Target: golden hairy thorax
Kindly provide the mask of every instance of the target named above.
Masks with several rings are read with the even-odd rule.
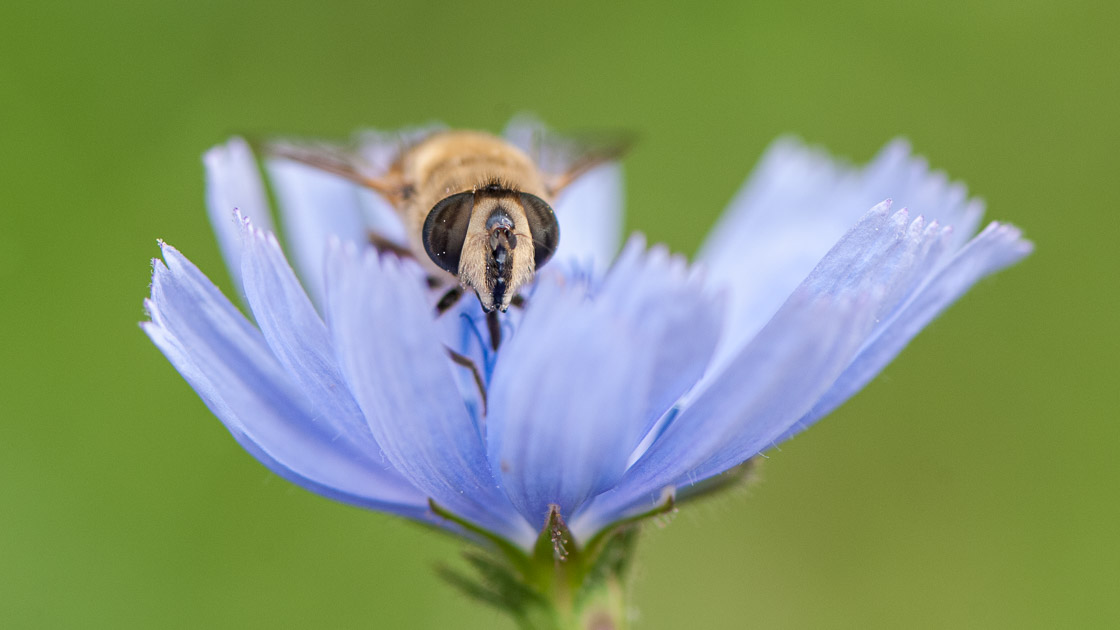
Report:
[[[423,252],[422,227],[433,206],[441,200],[457,193],[481,190],[496,183],[500,188],[529,193],[550,202],[543,176],[529,156],[516,147],[497,137],[483,132],[457,130],[437,133],[403,152],[388,174],[392,178],[399,178],[403,193],[395,205],[405,223],[411,246],[415,251]],[[490,207],[479,207],[473,214],[464,251],[477,251],[486,237],[485,223]],[[532,247],[513,248],[513,266],[517,273],[514,283],[519,287],[533,276]],[[514,233],[530,240],[529,229],[519,203],[505,203],[514,222]],[[459,278],[475,276],[483,272],[478,267],[484,263],[477,257],[464,257]],[[429,270],[444,277],[447,273],[430,261],[424,260]],[[488,198],[480,202],[487,206],[496,205],[496,199]]]
[[[475,131],[448,131],[437,133],[405,151],[394,166],[404,180],[416,186],[415,200],[428,211],[438,200],[455,193],[478,188],[495,181],[544,198],[547,194],[543,176],[528,155],[504,140],[487,133]]]

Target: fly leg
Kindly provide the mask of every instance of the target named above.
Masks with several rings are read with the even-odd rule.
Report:
[[[463,290],[461,286],[455,286],[445,292],[436,305],[436,316],[438,317],[452,308],[461,298],[463,294]],[[432,284],[433,279],[429,279],[429,285]],[[437,284],[431,287],[436,289]]]
[[[486,321],[491,340],[491,346],[494,351],[497,351],[501,345],[502,337],[501,325],[497,309],[486,313]],[[524,308],[526,304],[526,299],[519,294],[512,298],[510,305],[519,308]]]
[[[485,384],[480,372],[474,362],[468,357],[457,352],[447,346],[446,350],[449,356],[454,363],[468,369],[479,391],[482,404],[482,415],[485,416],[487,412],[487,394]]]
[[[375,231],[369,230],[367,233],[368,242],[372,245],[382,254],[392,254],[402,259],[410,259],[415,260],[415,256],[411,249],[406,246],[397,243]]]
[[[496,352],[499,348],[502,340],[501,323],[499,319],[497,309],[489,311],[486,315],[486,321],[491,341],[491,347]]]

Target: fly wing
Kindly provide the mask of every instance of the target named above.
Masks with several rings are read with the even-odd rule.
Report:
[[[255,143],[260,149],[260,153],[270,159],[281,159],[294,161],[338,176],[374,191],[395,205],[401,196],[406,184],[394,166],[401,154],[409,148],[442,128],[437,124],[388,132],[369,130],[357,133],[350,142],[342,143],[294,138],[272,138]]]
[[[358,146],[300,139],[278,138],[260,142],[261,153],[269,159],[290,160],[333,174],[370,189],[387,198],[391,198],[399,193],[399,184],[395,184],[388,168],[380,168],[368,162],[361,154]]]
[[[404,128],[391,131],[365,130],[356,134],[354,140],[355,155],[361,159],[368,167],[379,173],[388,172],[401,154],[434,134],[447,129],[445,125],[438,123],[430,123],[425,125]]]
[[[634,135],[622,132],[600,132],[575,134],[564,136],[553,133],[539,121],[525,116],[513,119],[503,133],[509,141],[523,150],[533,159],[545,176],[549,194],[554,197],[579,177],[598,165],[620,159],[634,143]]]

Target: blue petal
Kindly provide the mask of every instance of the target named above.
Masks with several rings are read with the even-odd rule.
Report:
[[[768,446],[808,412],[844,370],[870,334],[876,319],[888,315],[909,292],[917,276],[913,270],[928,267],[942,248],[935,245],[944,235],[941,229],[926,229],[923,221],[910,222],[905,210],[891,215],[885,202],[871,211],[828,254],[766,326],[717,376],[707,381],[705,387],[624,476],[616,488],[598,497],[577,525],[582,530],[593,530],[630,509],[647,508],[659,499],[665,488],[698,480],[734,466]]]
[[[631,239],[597,292],[618,303],[613,307],[631,318],[654,339],[655,356],[651,390],[643,415],[648,421],[637,434],[644,436],[667,409],[696,384],[704,373],[721,335],[725,302],[723,293],[717,296],[700,291],[704,284],[683,257],[671,256],[663,246],[656,246],[646,253],[643,238],[636,236]]]
[[[386,482],[405,488],[410,486],[393,468],[385,468],[384,459],[357,404],[345,385],[327,329],[288,264],[274,236],[252,228],[244,221],[244,235],[245,244],[242,268],[248,303],[267,343],[278,361],[308,397],[317,414],[316,420],[332,437],[354,445],[381,468]]]
[[[362,255],[354,247],[336,246],[328,254],[328,321],[343,374],[375,438],[389,462],[411,482],[446,509],[475,524],[524,545],[531,544],[536,532],[517,514],[491,474],[481,438],[463,403],[452,374],[452,365],[440,340],[424,288],[423,274],[416,265],[388,257],[381,261],[370,247]]]
[[[324,288],[323,267],[327,242],[332,235],[346,241],[364,242],[368,239],[358,187],[345,179],[305,165],[286,160],[270,160],[266,163],[283,221],[284,232],[294,261],[304,285],[318,305],[324,305]]]
[[[800,287],[797,291],[817,295],[843,294],[856,291],[870,297],[862,308],[865,312],[855,316],[868,325],[851,327],[846,333],[853,342],[857,342],[856,352],[865,345],[881,322],[890,319],[908,297],[912,295],[934,269],[936,269],[952,233],[935,223],[927,224],[921,216],[910,222],[908,213],[904,210],[891,216],[889,223],[877,225],[866,219],[844,238]],[[781,421],[785,425],[777,434],[769,427],[761,437],[740,433],[737,439],[723,445],[700,465],[693,467],[679,483],[692,479],[699,480],[726,470],[776,442],[794,424],[788,415]],[[814,395],[806,394],[800,403],[802,411],[818,400],[826,391],[816,390]],[[830,386],[839,374],[830,367],[833,380],[823,384]],[[840,368],[845,369],[856,354],[847,354],[848,362]],[[751,424],[751,432],[757,432],[759,425]],[[855,255],[853,259],[845,260],[846,253]],[[884,210],[890,204],[883,204],[879,207]]]
[[[588,498],[612,486],[624,472],[630,453],[659,416],[699,377],[716,343],[720,323],[711,299],[698,292],[682,259],[670,258],[662,248],[646,254],[639,238],[629,246],[593,298],[586,295],[586,287],[548,275],[541,278],[518,330],[502,349],[494,372],[486,427],[490,466],[500,473],[511,500],[529,522],[542,526],[551,505],[557,505],[565,516],[574,515]]]
[[[245,140],[235,137],[225,144],[210,149],[203,158],[206,172],[206,193],[207,209],[223,255],[238,292],[243,292],[240,273],[242,243],[239,225],[233,214],[237,209],[259,228],[269,231],[273,231],[273,224],[265,190],[251,149]]]
[[[243,447],[275,473],[310,490],[341,501],[425,520],[429,518],[425,497],[407,485],[401,484],[386,466],[373,461],[360,447],[338,436],[328,422],[315,422],[321,411],[314,408],[271,353],[262,336],[212,284],[174,248],[162,246],[167,265],[155,260],[151,299],[145,303],[152,319],[141,326]]]
[[[490,412],[486,424],[491,468],[499,472],[511,501],[526,519],[538,527],[543,526],[550,505],[555,504],[568,516],[598,487],[621,475],[625,467],[628,426],[638,421],[643,399],[649,392],[652,355],[639,342],[632,328],[621,321],[598,321],[585,306],[583,293],[575,289],[566,290],[551,277],[541,279],[518,333],[502,347],[489,395]]]
[[[789,137],[774,142],[701,249],[699,260],[707,266],[712,281],[730,288],[729,328],[718,352],[717,363],[725,362],[773,316],[785,299],[868,208],[886,198],[955,227],[956,232],[947,246],[954,250],[974,232],[984,208],[980,202],[968,199],[965,186],[950,182],[942,172],[931,172],[923,160],[911,156],[909,145],[903,141],[891,142],[865,168],[855,168],[837,161],[823,151],[807,147]]]
[[[453,350],[467,359],[474,365],[484,383],[489,384],[497,354],[491,345],[487,316],[475,296],[469,292],[436,319],[438,337],[446,347]],[[483,435],[483,428],[485,409],[484,396],[478,385],[473,371],[458,364],[453,370],[459,392],[479,433]],[[510,337],[520,318],[521,310],[516,308],[500,315],[501,337]],[[444,290],[433,292],[430,311],[434,312],[436,304],[444,295]]]
[[[624,191],[622,169],[618,163],[608,163],[595,168],[584,174],[562,191],[555,201],[555,213],[560,226],[560,244],[550,264],[563,269],[577,268],[592,273],[602,273],[609,267],[617,252],[621,237],[623,217]]]
[[[784,440],[832,411],[861,389],[881,371],[908,343],[917,333],[979,280],[1019,261],[1032,251],[1033,245],[1021,237],[1021,232],[1013,226],[993,223],[958,252],[925,283],[891,318],[883,320],[864,347],[836,382],[806,416],[777,441]]]

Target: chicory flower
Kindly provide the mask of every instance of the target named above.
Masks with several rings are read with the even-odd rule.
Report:
[[[981,278],[1024,258],[1032,249],[1014,226],[992,223],[975,235],[983,205],[911,154],[905,142],[892,142],[865,168],[850,167],[790,138],[775,142],[692,264],[634,236],[616,256],[621,215],[621,174],[617,164],[599,167],[571,186],[555,204],[562,234],[560,248],[527,295],[527,305],[503,315],[501,348],[490,345],[484,315],[473,296],[439,316],[419,265],[373,250],[365,235],[372,224],[388,235],[401,231],[385,202],[347,182],[288,161],[266,163],[287,248],[281,248],[256,160],[246,142],[236,138],[205,155],[209,211],[236,287],[253,319],[248,318],[180,252],[161,242],[163,261],[156,258],[144,330],[244,448],[275,473],[314,492],[342,501],[441,526],[503,551],[514,560],[515,579],[534,586],[532,560],[545,548],[546,563],[585,552],[588,573],[609,534],[642,516],[662,512],[725,472],[817,421],[861,389],[930,321]],[[369,160],[386,159],[381,137],[366,145]],[[448,349],[474,363],[475,372],[450,359]]]

